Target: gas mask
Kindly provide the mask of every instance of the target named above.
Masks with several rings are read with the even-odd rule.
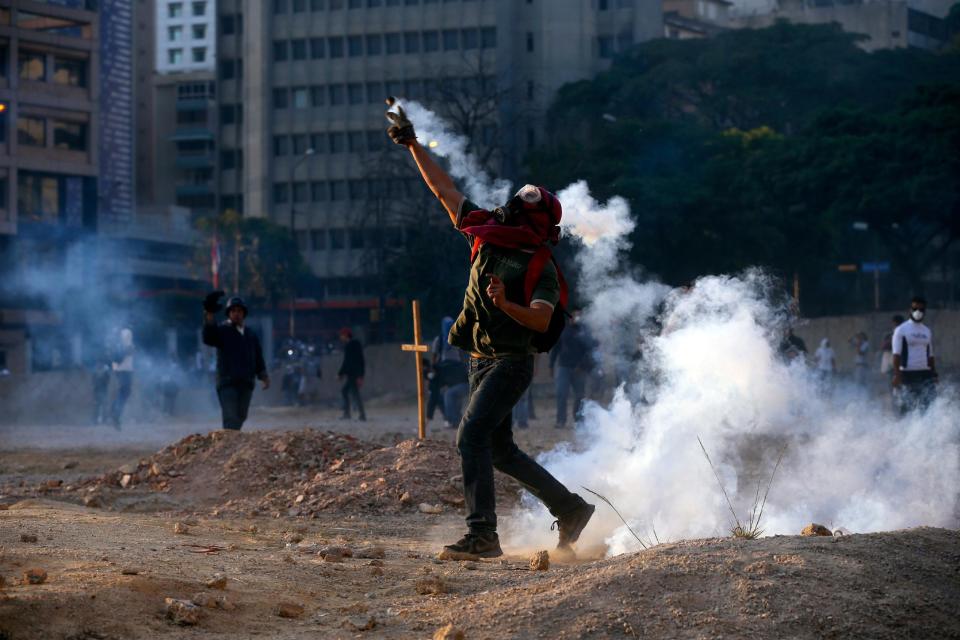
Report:
[[[913,309],[910,314],[912,319],[917,322],[921,322],[925,314],[925,311],[921,309]]]
[[[528,184],[521,188],[505,205],[495,208],[492,213],[495,219],[502,224],[516,224],[517,220],[527,206],[538,205],[543,198],[538,187]]]

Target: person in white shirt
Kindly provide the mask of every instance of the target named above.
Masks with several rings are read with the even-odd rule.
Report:
[[[116,394],[111,407],[111,419],[115,429],[120,430],[123,411],[131,393],[134,365],[134,357],[135,349],[132,331],[128,328],[122,328],[119,333],[119,339],[114,352],[112,367],[117,384]]]
[[[893,373],[892,386],[898,391],[900,413],[905,414],[914,409],[925,410],[934,399],[938,375],[936,371],[932,339],[932,331],[923,322],[927,303],[922,297],[914,297],[911,302],[910,318],[896,328],[892,336]]]
[[[836,368],[835,353],[830,344],[829,340],[825,337],[821,341],[820,345],[814,355],[816,365],[818,382],[821,393],[827,394],[830,390],[831,381]]]
[[[865,386],[867,381],[867,373],[868,359],[870,347],[867,335],[863,332],[859,332],[850,339],[850,344],[853,348],[855,352],[853,378],[856,385]]]

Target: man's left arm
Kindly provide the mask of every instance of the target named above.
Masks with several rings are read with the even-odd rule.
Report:
[[[545,301],[535,300],[528,306],[521,305],[507,300],[503,282],[498,277],[488,274],[489,281],[486,292],[495,306],[523,326],[537,332],[542,333],[547,331],[553,311],[553,307]]]

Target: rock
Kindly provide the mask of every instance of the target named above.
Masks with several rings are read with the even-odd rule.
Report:
[[[439,595],[447,592],[447,585],[440,577],[434,576],[427,576],[416,581],[415,586],[416,592],[421,595]]]
[[[72,469],[78,466],[78,462],[76,461],[67,461],[69,462],[64,463],[62,467],[65,471],[66,470]]]
[[[379,567],[380,567],[384,566],[384,562],[380,559],[372,559],[368,564],[368,566]]]
[[[225,596],[202,592],[194,595],[191,599],[192,603],[199,607],[214,609],[229,610],[235,609],[235,606],[227,600]]]
[[[382,547],[374,545],[375,546],[362,547],[356,550],[354,557],[361,559],[381,559],[385,558],[385,549]]]
[[[127,488],[131,484],[133,475],[129,474],[124,474],[121,478],[120,482],[121,488]]]
[[[257,533],[259,530],[257,526],[255,525],[251,525],[247,527],[246,531],[250,533]]]
[[[150,468],[150,475],[155,477],[158,476],[163,475],[163,469],[158,463],[154,462]]]
[[[208,588],[220,590],[225,590],[227,586],[227,578],[224,574],[216,573],[211,578],[206,581],[205,586]]]
[[[190,626],[198,624],[200,622],[202,611],[200,607],[187,600],[177,599],[169,597],[165,599],[166,613],[166,617],[174,623],[183,626]]]
[[[92,508],[97,508],[102,507],[102,501],[99,495],[88,495],[83,497],[83,502],[84,506]]]
[[[320,552],[318,552],[324,562],[331,563],[342,563],[344,560],[344,556],[338,552],[330,551],[326,553]]]
[[[385,571],[381,567],[377,566],[373,566],[370,570],[370,575],[378,577],[385,575]]]
[[[418,505],[419,512],[427,514],[440,514],[444,511],[442,505],[433,505],[426,503],[422,503]]]
[[[176,522],[173,527],[173,533],[180,535],[185,535],[189,533],[189,527],[185,523],[181,522]]]
[[[409,505],[413,503],[413,498],[409,491],[404,491],[399,498],[400,503],[404,505]]]
[[[814,523],[811,523],[802,530],[800,534],[802,536],[832,536],[833,534],[829,529],[822,525]]]
[[[321,557],[326,557],[328,554],[333,555],[338,555],[342,558],[347,557],[353,557],[353,551],[350,547],[344,546],[328,546],[323,548],[318,552]]]
[[[529,562],[530,571],[544,571],[548,570],[550,565],[549,554],[547,550],[541,550],[532,555]]]
[[[301,617],[306,612],[303,606],[299,604],[291,602],[279,602],[274,610],[275,614],[280,617],[293,619]]]
[[[138,464],[134,464],[126,464],[119,467],[118,472],[121,474],[131,475],[137,472],[138,468]]]
[[[342,626],[346,629],[354,631],[363,631],[375,629],[377,623],[376,619],[372,616],[356,616],[345,619]]]
[[[463,631],[456,627],[451,623],[437,630],[433,636],[433,640],[465,640],[465,636]]]
[[[140,569],[132,567],[125,567],[120,570],[121,575],[139,575]]]
[[[48,575],[45,570],[38,568],[33,568],[26,571],[24,571],[22,575],[24,584],[38,585],[46,582]]]
[[[35,543],[38,541],[38,537],[34,534],[25,534],[20,534],[20,541],[24,543]]]
[[[304,540],[302,534],[292,532],[288,532],[284,533],[281,539],[285,542],[289,544],[295,544],[299,543]]]

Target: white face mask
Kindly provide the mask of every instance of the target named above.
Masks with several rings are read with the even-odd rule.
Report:
[[[916,309],[911,311],[911,317],[914,321],[918,322],[922,321],[925,313],[923,310]]]

